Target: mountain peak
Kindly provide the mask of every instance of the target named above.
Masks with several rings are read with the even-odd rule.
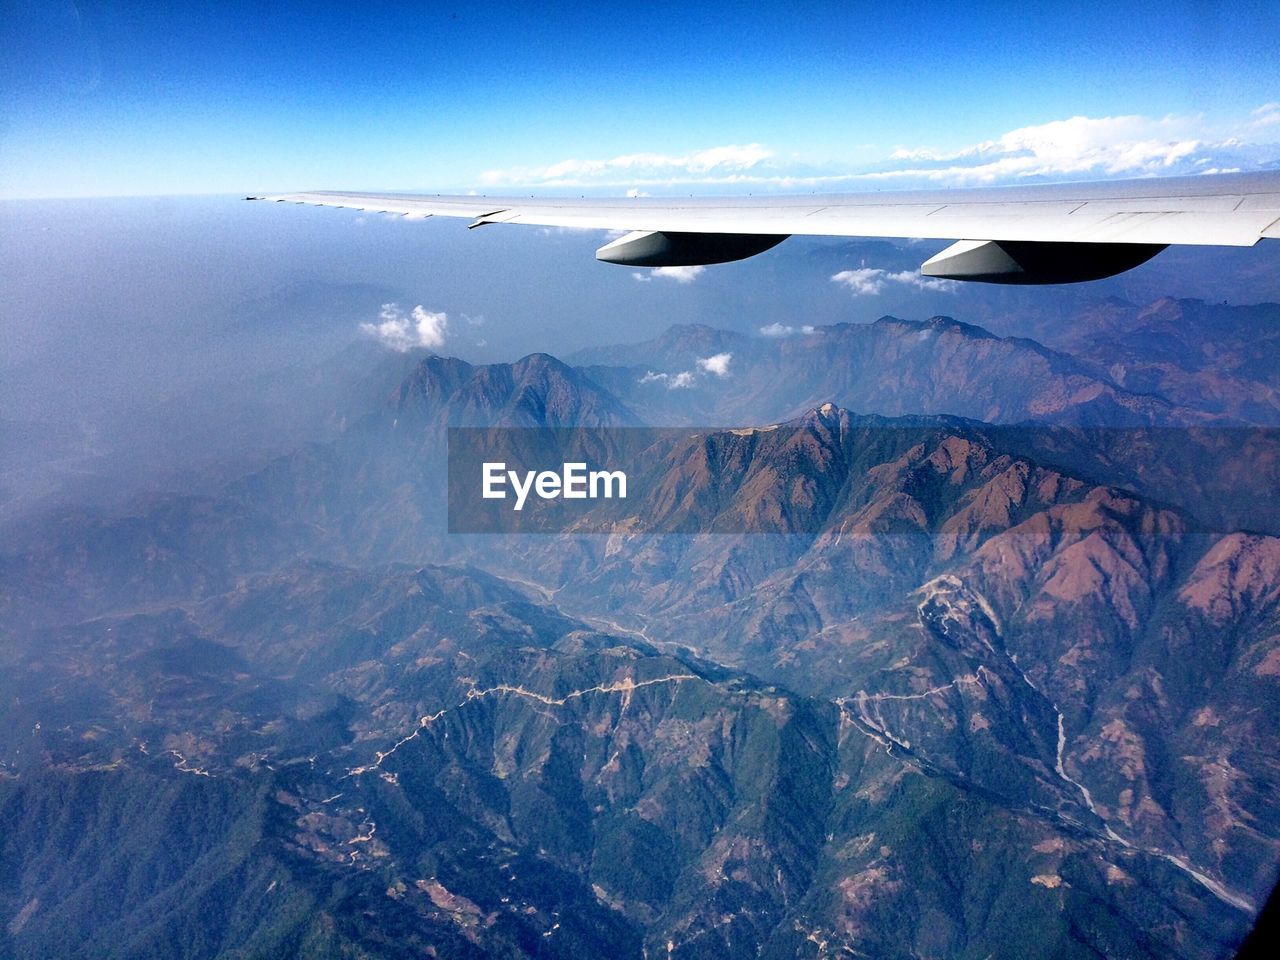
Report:
[[[525,356],[510,365],[511,369],[525,374],[539,372],[553,372],[570,377],[577,377],[578,375],[575,369],[553,355],[542,352],[535,352]]]
[[[427,422],[442,422],[452,426],[488,424],[540,426],[617,425],[634,423],[635,419],[625,405],[579,370],[546,353],[532,353],[513,363],[495,363],[474,366],[456,358],[429,357],[420,362],[392,396],[390,404],[397,418],[412,412]]]
[[[886,314],[869,325],[872,329],[885,330],[894,328],[915,333],[935,332],[942,333],[955,331],[971,339],[990,340],[1002,339],[983,327],[974,324],[966,323],[945,315],[936,315],[924,321],[908,320]]]

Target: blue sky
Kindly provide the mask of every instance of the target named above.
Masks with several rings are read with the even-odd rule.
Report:
[[[1274,63],[1280,44],[1280,8],[1274,3],[891,4],[555,4],[424,5],[409,12],[395,5],[253,4],[39,3],[0,1],[0,197],[38,197],[245,192],[309,188],[368,189],[567,188],[660,193],[690,183],[725,189],[809,189],[1038,178],[1158,174],[1267,165],[1280,159],[1280,87]]]

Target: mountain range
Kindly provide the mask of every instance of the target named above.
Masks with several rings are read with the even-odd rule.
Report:
[[[294,445],[196,493],[155,493],[117,509],[62,509],[9,523],[0,563],[4,723],[0,725],[0,957],[494,956],[775,957],[1225,957],[1243,939],[1279,872],[1280,516],[1265,498],[1277,478],[1274,346],[1280,307],[1231,308],[1163,301],[1098,305],[1048,346],[944,318],[772,330],[769,337],[682,326],[649,343],[485,366],[433,355],[338,360],[344,391]],[[610,507],[611,536],[555,531],[508,537],[445,534],[445,445],[454,427],[628,429],[673,426],[639,498]]]

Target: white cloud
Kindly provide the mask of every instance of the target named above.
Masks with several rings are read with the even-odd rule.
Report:
[[[922,290],[940,292],[955,292],[958,285],[956,281],[941,278],[927,277],[916,271],[901,271],[894,273],[886,273],[886,279],[890,282],[914,286]]]
[[[1260,127],[1280,124],[1280,102],[1269,102],[1251,112],[1253,126]]]
[[[729,373],[729,367],[732,357],[731,353],[725,352],[702,358],[696,359],[697,367],[701,370],[719,377],[726,377]]]
[[[889,156],[891,161],[905,161],[909,166],[868,174],[872,179],[917,178],[955,182],[983,183],[1032,177],[1074,175],[1136,175],[1166,173],[1213,145],[1204,142],[1202,117],[1169,116],[1159,119],[1131,115],[1096,118],[1081,116],[1015,129],[996,138],[949,152],[927,149],[898,149]]]
[[[815,327],[811,325],[804,325],[797,327],[774,322],[759,328],[759,332],[762,336],[774,338],[782,338],[791,336],[797,333],[808,334],[815,332]]]
[[[696,359],[697,370],[688,370],[675,373],[668,373],[649,370],[638,380],[639,384],[661,383],[669,389],[685,389],[694,386],[699,378],[699,372],[721,378],[728,377],[732,354],[728,352]]]
[[[705,271],[706,267],[702,265],[689,265],[685,266],[657,267],[651,271],[652,276],[672,279],[681,284],[688,284],[693,282]]]
[[[832,281],[845,285],[857,295],[878,295],[884,287],[884,270],[872,268],[859,269],[840,271],[831,277]]]
[[[1137,115],[1098,117],[1077,116],[1019,128],[998,137],[950,151],[921,148],[894,150],[883,169],[871,171],[859,177],[866,180],[960,184],[983,184],[1035,179],[1130,177],[1199,173],[1206,167],[1256,167],[1280,156],[1280,144],[1248,143],[1248,132],[1280,122],[1280,104],[1267,104],[1251,112],[1250,118],[1227,125],[1213,125],[1200,115],[1153,118]]]
[[[911,271],[892,272],[879,268],[860,268],[841,271],[831,277],[832,281],[847,287],[857,296],[879,295],[888,284],[896,284],[915,287],[922,290],[938,292],[953,292],[956,287],[955,281],[926,277],[917,272]]]
[[[654,178],[721,176],[752,169],[773,155],[770,150],[757,143],[741,145],[724,145],[676,155],[643,152],[622,155],[607,159],[567,159],[542,167],[518,167],[485,171],[479,179],[485,185],[504,184],[537,185],[541,186],[624,185],[617,182],[620,177],[632,187],[631,195],[640,195],[639,186],[648,184]]]
[[[632,277],[638,282],[650,282],[654,277],[671,279],[681,284],[690,284],[707,269],[702,265],[691,265],[689,266],[678,266],[653,268],[646,273],[638,271],[632,272]]]
[[[658,383],[665,384],[668,389],[682,389],[691,387],[695,380],[695,374],[691,371],[685,371],[674,374],[652,371],[648,371],[638,380],[639,384]]]
[[[406,315],[396,303],[382,304],[377,323],[363,323],[359,326],[362,332],[377,339],[387,346],[399,352],[405,352],[416,347],[435,349],[442,345],[446,337],[447,314],[427,311],[422,305],[417,305]]]
[[[1242,116],[1214,122],[1201,115],[1071,117],[1025,126],[965,145],[945,149],[921,144],[886,150],[878,162],[867,162],[873,145],[853,147],[860,159],[811,164],[758,143],[723,145],[676,154],[636,152],[605,159],[567,159],[541,167],[517,167],[488,171],[479,177],[485,184],[544,187],[611,187],[635,196],[696,184],[733,190],[764,189],[793,190],[890,185],[899,187],[991,184],[1035,180],[1088,179],[1200,173],[1205,169],[1258,169],[1280,159],[1280,102],[1270,102]]]

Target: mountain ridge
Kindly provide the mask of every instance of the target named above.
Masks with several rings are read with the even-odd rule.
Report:
[[[1181,426],[1090,429],[992,423],[951,413],[890,415],[926,379],[937,403],[1036,415],[1165,413],[1072,360],[1045,383],[1002,385],[1033,370],[1053,372],[1058,354],[938,317],[765,340],[731,339],[708,327],[677,329],[663,349],[695,386],[673,388],[624,368],[574,366],[538,353],[506,365],[424,356],[378,401],[363,387],[338,436],[308,443],[204,495],[165,495],[94,515],[64,512],[24,528],[3,557],[1,613],[13,642],[0,652],[0,814],[6,874],[0,881],[0,956],[92,955],[96,948],[77,903],[106,918],[115,955],[145,955],[177,942],[193,958],[249,953],[378,956],[824,956],[855,949],[881,956],[1224,957],[1243,936],[1280,865],[1273,710],[1280,676],[1280,538],[1207,523],[1162,494],[1170,477],[1205,497],[1241,433]],[[655,392],[692,400],[650,462],[654,479],[621,514],[687,526],[687,535],[658,535],[634,523],[607,536],[445,537],[443,445],[452,426],[630,428],[651,418]],[[840,340],[852,376],[824,381],[806,341]],[[1183,440],[1162,471],[1150,466],[1162,429]],[[730,427],[703,427],[688,416],[754,408]],[[1208,451],[1223,451],[1208,473],[1179,472]],[[732,356],[698,368],[706,350]]]

